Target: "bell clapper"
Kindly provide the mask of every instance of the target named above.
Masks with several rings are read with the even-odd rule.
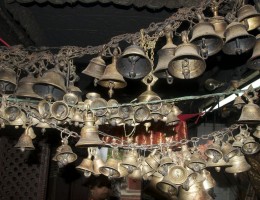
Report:
[[[236,38],[236,52],[238,55],[242,54],[242,49],[240,47],[240,42],[238,38]]]
[[[182,72],[185,79],[189,79],[190,74],[189,65],[189,61],[186,57],[182,62]]]
[[[205,39],[203,36],[202,41],[201,52],[203,59],[207,59],[208,57],[208,47],[205,41]]]
[[[108,93],[110,98],[112,98],[112,96],[114,92],[113,90],[114,86],[114,82],[111,82],[110,80],[109,85],[109,89]]]

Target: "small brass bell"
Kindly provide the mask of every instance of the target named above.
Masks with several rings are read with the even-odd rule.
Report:
[[[158,165],[159,167],[160,161],[160,156],[157,151],[156,149],[154,150],[153,151],[153,152],[149,154],[147,158],[145,158],[145,162],[153,169],[157,169]]]
[[[71,148],[68,144],[68,141],[65,137],[63,140],[63,143],[61,147],[60,152],[58,152],[56,156],[56,160],[59,162],[64,166],[75,161],[77,159],[77,155],[74,153],[73,152]]]
[[[205,153],[206,156],[212,160],[212,161],[216,163],[222,158],[223,158],[223,154],[222,153],[221,148],[218,144],[214,143],[210,145],[209,145],[207,149],[206,149],[204,153]]]
[[[91,174],[94,174],[93,167],[93,162],[90,158],[87,158],[83,159],[81,163],[79,164],[81,165],[76,166],[76,169],[82,171],[83,171],[85,177],[90,177]]]
[[[96,57],[91,59],[88,65],[82,72],[82,73],[95,78],[98,80],[101,78],[104,73],[106,66],[106,64],[104,60],[102,59],[101,55],[99,55]]]
[[[215,187],[216,186],[216,182],[211,175],[212,174],[208,171],[204,169],[203,171],[202,169],[202,175],[205,179],[203,182],[203,186],[205,190],[208,190]]]
[[[248,31],[254,30],[260,26],[260,15],[257,11],[254,6],[247,4],[245,5],[244,5],[237,11],[238,21],[243,23],[247,28]]]
[[[152,65],[150,60],[147,56],[144,51],[141,47],[134,44],[126,48],[116,63],[116,68],[120,74],[126,78],[133,79],[138,79],[142,78],[152,71]]]
[[[75,126],[79,126],[79,124],[84,122],[82,114],[79,109],[75,109],[71,119],[71,122],[75,122],[74,123]]]
[[[239,96],[237,96],[234,101],[233,106],[237,108],[238,109],[240,109],[246,104],[244,100]]]
[[[85,147],[101,145],[103,144],[103,141],[101,141],[98,135],[98,129],[96,125],[94,125],[95,120],[93,116],[89,113],[84,120],[85,124],[85,126],[81,129],[80,136],[81,136],[79,140],[76,144],[75,146],[85,148]]]
[[[63,120],[68,117],[69,112],[69,108],[67,104],[65,102],[61,101],[57,101],[53,103],[50,108],[51,113],[52,117],[53,117],[58,120]]]
[[[234,148],[230,143],[226,142],[227,143],[223,143],[222,146],[221,150],[223,153],[223,159],[227,162],[232,158],[237,155],[239,154],[239,150],[238,148]]]
[[[129,153],[125,154],[122,162],[121,165],[127,169],[129,174],[130,173],[131,173],[137,168],[138,164],[137,158],[135,154],[133,153],[135,152],[130,151]]]
[[[53,100],[57,101],[58,100],[62,100],[66,90],[65,81],[65,77],[56,69],[52,69],[47,71],[39,78],[37,78],[37,80],[33,86],[33,89],[35,93],[48,100]]]
[[[177,185],[181,185],[182,184],[186,181],[188,177],[188,173],[186,169],[183,167],[179,165],[174,165],[169,168],[168,176],[173,184]]]
[[[168,193],[170,192],[174,194],[177,194],[178,193],[178,189],[176,185],[174,185],[170,177],[166,176],[161,180],[163,181],[161,181],[156,184],[156,188],[160,191],[164,193]]]
[[[142,178],[142,173],[140,168],[136,168],[135,171],[134,169],[132,173],[127,176],[130,178],[136,180],[141,180]]]
[[[150,111],[147,106],[143,105],[138,107],[137,108],[134,113],[134,118],[136,122],[142,122],[147,120],[148,118],[149,120],[150,115]]]
[[[260,148],[260,144],[256,142],[254,138],[252,136],[248,136],[243,143],[243,144],[241,148],[241,150],[244,154],[249,155],[254,154],[259,152]]]
[[[118,113],[121,118],[126,119],[130,118],[131,116],[133,119],[133,114],[134,110],[132,106],[120,106],[118,110]]]
[[[256,128],[255,133],[254,131],[253,136],[257,137],[255,138],[260,138],[260,127],[259,124]]]
[[[100,173],[99,169],[105,165],[104,161],[102,160],[98,154],[97,150],[95,150],[93,162],[93,170],[95,175],[99,175]]]
[[[165,78],[169,84],[171,84],[173,80],[173,78],[168,72],[168,68],[169,62],[173,59],[175,52],[176,45],[173,44],[172,37],[172,33],[171,28],[170,26],[166,26],[164,31],[166,39],[166,45],[165,45],[157,52],[158,56],[158,62],[156,67],[154,71],[154,75],[159,78]]]
[[[15,93],[17,97],[21,98],[36,99],[43,99],[42,97],[36,94],[33,90],[33,86],[36,81],[32,74],[27,75],[29,76],[23,78],[19,81],[18,86],[16,93]]]
[[[192,43],[200,47],[203,57],[206,58],[209,56],[211,56],[217,53],[221,50],[223,45],[223,41],[221,37],[217,35],[214,29],[214,26],[209,22],[204,21],[201,16],[199,16],[200,20],[199,23],[195,25],[192,29],[192,37],[190,41]]]
[[[230,159],[230,164],[231,162],[232,166],[225,169],[226,172],[228,173],[232,173],[234,174],[244,172],[250,170],[251,167],[247,162],[244,156],[242,155],[237,155]]]
[[[20,116],[14,120],[13,121],[9,121],[8,125],[15,126],[16,129],[20,127],[18,126],[23,126],[23,128],[26,123],[27,119],[26,114],[22,111]]]
[[[153,189],[158,189],[156,187],[157,183],[161,182],[163,180],[164,176],[161,174],[157,172],[155,172],[152,176],[150,182],[149,186],[150,185]]]
[[[191,169],[196,172],[200,171],[205,168],[206,168],[206,164],[205,159],[204,161],[198,153],[193,153],[195,154],[192,154],[191,158],[188,163],[187,167]]]
[[[25,130],[25,134],[29,135],[31,139],[35,139],[36,137],[36,135],[32,127],[30,126],[28,126]]]
[[[225,54],[232,55],[239,55],[244,53],[252,49],[254,46],[256,42],[256,38],[252,35],[251,35],[247,32],[246,27],[242,24],[237,22],[233,22],[228,25],[224,34],[226,38],[225,44],[224,45],[222,49]]]
[[[77,103],[82,101],[82,91],[77,87],[72,84],[71,84],[68,89],[68,92],[63,96],[63,100],[66,104],[71,105],[76,105]]]
[[[251,57],[248,61],[247,64],[246,64],[249,69],[258,70],[260,70],[259,64],[260,62],[260,35],[259,33],[256,37],[256,43],[254,47],[252,56]]]
[[[90,109],[95,115],[96,116],[102,116],[106,114],[108,110],[107,110],[106,106],[107,108],[107,101],[105,99],[101,98],[96,98],[94,99],[93,99],[90,105]],[[103,107],[102,109],[100,108]]]
[[[118,105],[119,105],[118,101],[114,99],[110,99],[107,103],[108,108],[108,112],[112,115],[117,114],[119,110]]]
[[[5,108],[4,113],[4,118],[8,120],[10,122],[14,121],[21,117],[22,113],[21,109],[19,107],[15,106],[9,106]]]
[[[114,158],[109,158],[104,166],[100,167],[99,169],[100,173],[108,177],[109,178],[119,178],[120,176],[120,172],[118,170],[118,160],[117,160]]]
[[[227,22],[226,22],[224,17],[223,16],[219,16],[218,13],[218,5],[214,5],[212,8],[213,13],[214,15],[213,17],[209,19],[209,22],[213,24],[214,28],[215,31],[217,35],[218,35],[222,38],[224,38],[224,31],[225,31],[227,26]]]
[[[13,69],[5,67],[0,67],[0,91],[5,94],[12,94],[15,90],[17,84],[16,77],[17,77],[16,73]]]
[[[32,142],[32,138],[29,135],[27,131],[24,131],[26,132],[22,134],[17,143],[17,144],[13,147],[18,148],[23,152],[26,150],[34,150],[35,148]]]
[[[51,115],[51,110],[50,112],[51,108],[50,109],[51,105],[48,101],[44,100],[43,100],[39,102],[38,105],[38,109],[39,113],[42,118],[49,118]]]
[[[243,123],[250,124],[259,123],[260,121],[260,108],[259,106],[255,104],[250,100],[248,104],[245,105],[242,109],[242,111],[239,119],[238,120],[239,123]]]
[[[109,117],[108,121],[110,125],[111,124],[113,126],[118,126],[123,125],[123,118],[117,113],[115,114],[110,114]]]
[[[202,57],[199,54],[199,48],[195,45],[188,42],[188,38],[187,33],[186,31],[182,32],[182,39],[183,43],[176,48],[174,57],[169,63],[168,70],[170,74],[174,77],[181,79],[190,79],[195,78],[199,76],[204,72],[206,68],[206,64]]]
[[[120,174],[119,178],[126,177],[129,173],[128,169],[121,165],[121,162],[118,162],[118,170]]]
[[[201,183],[195,183],[195,184],[191,186],[189,190],[187,191],[181,187],[180,188],[178,198],[180,200],[213,200],[213,199],[207,192],[203,187],[203,184]]]

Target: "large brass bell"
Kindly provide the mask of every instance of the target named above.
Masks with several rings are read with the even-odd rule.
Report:
[[[187,32],[182,32],[182,39],[183,43],[176,48],[174,57],[170,62],[168,68],[169,73],[174,77],[181,79],[190,79],[195,78],[199,76],[204,72],[206,68],[206,64],[202,57],[199,54],[199,48],[195,45],[188,42],[188,39]]]
[[[116,68],[121,75],[127,78],[132,79],[138,79],[142,78],[152,71],[152,65],[150,60],[147,56],[144,51],[141,47],[134,44],[126,48],[122,54],[118,59],[116,63]]]
[[[246,25],[248,31],[254,30],[260,26],[260,15],[257,11],[254,6],[247,4],[245,5],[243,5],[237,12],[238,21],[244,23],[242,24]]]
[[[25,131],[21,136],[18,141],[16,145],[13,147],[18,148],[22,151],[22,152],[26,150],[34,150],[35,148],[32,142],[32,138],[29,136],[28,131]]]
[[[251,167],[247,162],[244,156],[242,155],[237,155],[230,159],[230,164],[231,162],[232,166],[225,169],[226,172],[228,173],[232,173],[234,174],[244,172],[250,170]]]
[[[254,131],[253,136],[257,137],[255,138],[260,138],[260,126],[259,124],[256,128],[255,133]]]
[[[58,152],[56,156],[56,160],[59,162],[64,166],[75,161],[77,159],[77,155],[74,153],[73,152],[71,148],[68,144],[68,141],[65,137],[63,140],[63,143],[61,147],[60,152]]]
[[[0,91],[5,94],[10,94],[14,92],[17,84],[16,77],[17,77],[16,73],[13,69],[5,67],[0,67]]]
[[[68,117],[69,113],[69,108],[67,104],[65,102],[61,101],[57,101],[53,103],[50,108],[51,115],[56,119],[59,120],[63,120]]]
[[[232,55],[239,55],[244,53],[252,49],[254,46],[256,42],[256,38],[252,35],[249,34],[246,29],[245,25],[242,24],[238,22],[233,22],[228,25],[224,34],[226,38],[225,44],[224,45],[222,49],[225,54]]]
[[[42,97],[36,94],[33,90],[33,86],[36,81],[36,77],[35,79],[32,74],[29,74],[28,76],[21,79],[18,83],[18,87],[16,92],[15,95],[20,98],[37,99],[43,99]]]
[[[106,63],[105,62],[102,58],[101,55],[99,55],[96,57],[91,59],[87,67],[82,72],[82,73],[95,78],[98,80],[101,78],[104,73],[106,67]]]
[[[209,22],[204,21],[201,16],[198,18],[201,18],[199,23],[195,25],[192,29],[192,37],[190,41],[192,43],[200,47],[202,54],[203,57],[206,58],[209,56],[211,56],[217,53],[221,50],[223,45],[223,41],[221,37],[215,33],[214,26]]]
[[[55,69],[52,69],[47,71],[41,76],[43,77],[38,78],[36,82],[33,86],[33,89],[35,93],[48,100],[53,100],[57,101],[58,100],[62,100],[66,90],[65,82],[65,78],[59,71]]]
[[[208,190],[215,187],[216,186],[216,182],[211,175],[212,174],[208,171],[204,169],[203,171],[202,169],[202,175],[205,179],[203,182],[203,186],[205,190]]]
[[[260,144],[256,142],[254,138],[252,136],[248,136],[244,141],[242,146],[241,149],[241,150],[244,154],[249,155],[254,154],[259,152],[260,148]]]
[[[227,143],[223,143],[221,149],[221,150],[223,153],[223,159],[227,162],[232,158],[238,154],[239,153],[239,149],[232,146],[230,143],[226,142]]]
[[[159,78],[166,78],[168,83],[171,84],[173,80],[173,78],[168,72],[168,68],[169,62],[173,59],[175,52],[176,45],[173,44],[172,37],[172,33],[171,28],[170,26],[166,26],[164,31],[166,39],[166,45],[165,45],[157,52],[158,56],[158,62],[156,67],[154,71],[154,75]]]
[[[113,158],[109,158],[104,166],[103,166],[99,168],[100,173],[108,177],[109,178],[119,178],[120,176],[120,172],[118,170],[118,165],[119,163],[117,159]]]
[[[260,66],[259,68],[260,64],[260,35],[259,33],[256,37],[256,43],[253,50],[253,53],[250,59],[248,60],[247,65],[247,66],[249,69],[260,70]]]
[[[245,105],[242,109],[242,111],[239,119],[238,120],[239,123],[245,123],[249,124],[258,123],[260,122],[260,108],[259,106],[255,104],[250,100],[248,104]]]
[[[113,94],[113,89],[118,89],[126,87],[127,84],[122,75],[117,71],[116,66],[118,52],[115,48],[114,55],[112,58],[112,63],[105,68],[104,74],[103,74],[98,82],[98,84],[102,86],[103,87],[109,88],[109,97],[111,98]]]
[[[101,141],[98,135],[98,129],[96,125],[94,125],[95,121],[94,116],[93,118],[92,114],[88,113],[84,120],[85,124],[83,128],[81,129],[80,136],[81,136],[79,140],[76,144],[75,146],[77,147],[81,147],[85,148],[85,147],[101,145],[103,144],[103,141]]]
[[[223,156],[220,145],[219,145],[215,143],[214,143],[210,145],[209,145],[205,151],[206,152],[204,152],[206,156],[214,162],[217,163],[222,157],[223,159]]]

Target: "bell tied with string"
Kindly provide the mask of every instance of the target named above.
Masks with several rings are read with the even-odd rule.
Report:
[[[29,75],[19,80],[18,85],[18,87],[15,93],[16,96],[20,98],[37,99],[42,99],[44,98],[36,94],[33,90],[33,86],[37,79],[31,74],[27,74]]]
[[[116,48],[113,53],[112,62],[111,64],[107,66],[104,72],[104,73],[99,80],[98,83],[100,85],[103,87],[109,88],[109,97],[111,98],[113,94],[113,89],[118,89],[126,87],[127,84],[122,75],[118,72],[116,68],[116,64],[118,56],[118,51]]]
[[[33,88],[34,92],[44,98],[44,99],[57,101],[58,100],[62,100],[64,95],[66,91],[65,80],[65,78],[58,69],[54,68],[45,72],[41,77],[37,78],[37,80],[33,86]]]
[[[199,21],[192,29],[192,37],[190,40],[190,42],[200,47],[202,56],[206,59],[209,56],[215,55],[217,53],[221,50],[223,45],[223,41],[221,37],[215,33],[214,26],[209,22],[207,22],[203,19],[204,17],[200,15],[198,15]]]
[[[3,94],[12,94],[14,92],[17,85],[17,77],[16,73],[13,69],[6,67],[2,67],[1,65],[0,70],[0,92]]]
[[[195,78],[199,76],[204,72],[206,68],[206,64],[202,57],[200,56],[199,51],[199,47],[193,44],[189,43],[188,38],[187,32],[183,30],[182,35],[182,39],[183,43],[176,47],[175,52],[174,58],[169,62],[168,69],[169,73],[174,77],[181,79],[190,79]]]
[[[238,21],[242,23],[247,27],[247,31],[251,31],[259,27],[260,25],[260,15],[257,11],[254,6],[247,4],[240,7],[240,8],[237,12]]]
[[[252,56],[251,57],[248,61],[246,65],[249,69],[258,70],[260,70],[260,35],[259,33],[256,37],[256,43],[254,47]]]
[[[225,54],[232,55],[239,55],[244,53],[252,49],[254,46],[256,42],[256,40],[255,36],[249,34],[246,29],[245,25],[241,24],[243,23],[235,22],[231,22],[227,27],[224,34],[226,38],[225,44],[224,45],[222,49]]]
[[[175,52],[176,45],[173,44],[172,37],[172,33],[171,28],[170,26],[166,26],[164,31],[166,39],[166,45],[165,45],[157,52],[158,56],[158,62],[156,67],[154,71],[154,75],[159,78],[163,78],[166,79],[168,84],[170,84],[173,82],[173,78],[168,72],[168,68],[169,62],[173,59]]]
[[[125,49],[121,56],[118,59],[116,63],[116,68],[120,74],[126,78],[133,79],[138,79],[142,78],[152,71],[152,64],[150,60],[143,49],[139,46],[134,44]]]

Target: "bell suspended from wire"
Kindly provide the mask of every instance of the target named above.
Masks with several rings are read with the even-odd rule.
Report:
[[[206,152],[204,152],[207,157],[213,161],[211,162],[213,162],[217,163],[219,160],[223,158],[223,156],[220,145],[215,143],[214,143],[210,145],[209,145],[205,151]]]
[[[247,27],[247,31],[250,31],[255,29],[259,27],[260,25],[260,15],[257,11],[254,6],[247,4],[246,4],[241,7],[240,8],[237,12],[238,21],[242,23]]]
[[[200,171],[205,168],[206,168],[206,163],[204,159],[202,159],[202,157],[196,152],[193,154],[192,154],[191,158],[188,163],[187,167],[191,169],[196,172]]]
[[[66,91],[65,81],[65,77],[57,69],[53,68],[45,72],[42,76],[42,77],[37,78],[37,80],[35,84],[33,85],[33,89],[35,93],[48,100],[52,100],[56,101],[58,100],[62,100],[64,95]]]
[[[173,59],[175,52],[176,45],[173,44],[172,37],[172,33],[171,26],[166,26],[164,31],[166,39],[166,45],[165,45],[157,52],[158,56],[158,62],[156,67],[154,71],[154,75],[159,78],[163,78],[166,79],[168,84],[170,84],[173,82],[173,78],[168,72],[168,68],[169,62]]]
[[[112,62],[111,64],[107,66],[103,74],[98,82],[98,84],[102,86],[103,87],[109,88],[109,97],[111,98],[113,94],[113,89],[118,89],[123,88],[127,86],[127,84],[122,75],[117,71],[116,66],[117,59],[118,55],[118,51],[116,48],[113,53]]]
[[[223,45],[223,41],[221,37],[217,35],[214,29],[214,27],[210,22],[206,22],[201,15],[198,15],[199,19],[199,23],[195,25],[192,29],[192,37],[190,41],[192,43],[200,47],[202,54],[203,58],[205,58],[205,59],[209,56],[211,56],[217,53],[221,50]]]
[[[116,68],[120,74],[126,78],[133,79],[139,79],[144,77],[151,72],[152,68],[152,64],[150,60],[141,47],[137,45],[133,44],[125,49],[121,56],[118,59],[116,63]]]
[[[33,134],[31,134],[33,133],[29,131],[28,126],[23,134],[22,134],[17,143],[17,144],[13,147],[18,148],[23,152],[26,150],[34,150],[35,148],[32,141],[33,138],[30,137],[30,135],[35,138]]]
[[[188,173],[186,169],[183,167],[179,165],[174,165],[169,168],[168,176],[171,180],[173,184],[177,185],[181,185],[182,184],[186,181],[188,177]]]
[[[211,175],[211,173],[207,170],[203,169],[205,170],[202,170],[202,175],[205,179],[203,182],[203,186],[205,190],[208,190],[215,187],[216,186],[216,182]]]
[[[122,162],[121,165],[126,168],[129,174],[130,174],[137,168],[138,164],[138,160],[137,155],[134,151],[134,150],[131,151],[125,154]]]
[[[91,153],[92,151],[89,147],[88,149],[88,157],[82,160],[83,161],[79,164],[81,165],[76,166],[76,169],[81,171],[83,172],[85,177],[90,177],[92,173],[93,174],[94,174],[93,165],[93,161],[91,159],[92,155]]]
[[[242,24],[238,22],[231,22],[227,27],[224,34],[226,38],[225,44],[224,45],[222,49],[225,54],[232,55],[240,55],[246,52],[247,52],[253,48],[256,42],[256,40],[255,36],[251,35],[247,32],[246,27]]]
[[[260,35],[259,33],[256,37],[256,43],[254,47],[252,56],[251,57],[248,61],[247,64],[246,64],[249,69],[258,70],[260,70],[260,64],[259,66],[260,60]]]
[[[68,140],[67,138],[63,138],[62,141],[62,145],[60,149],[60,152],[57,153],[56,158],[57,162],[59,162],[64,166],[75,161],[77,159],[77,155],[74,153],[73,152],[71,148],[68,144]]]
[[[156,188],[160,191],[164,193],[169,193],[177,195],[178,191],[178,187],[173,183],[171,178],[170,177],[166,175],[161,181],[156,184]]]
[[[182,39],[183,43],[176,48],[174,57],[169,63],[168,70],[170,74],[174,77],[181,79],[190,79],[195,78],[199,76],[204,72],[206,68],[206,64],[202,57],[199,54],[199,49],[196,45],[189,43],[188,38],[187,32],[183,30],[182,35]]]
[[[239,123],[253,124],[258,123],[260,122],[260,107],[258,105],[254,104],[252,100],[249,100],[249,103],[245,105],[242,109],[240,117],[238,120]]]
[[[10,94],[14,93],[15,90],[17,85],[17,77],[16,73],[13,69],[6,67],[0,67],[0,92],[3,94]]]

